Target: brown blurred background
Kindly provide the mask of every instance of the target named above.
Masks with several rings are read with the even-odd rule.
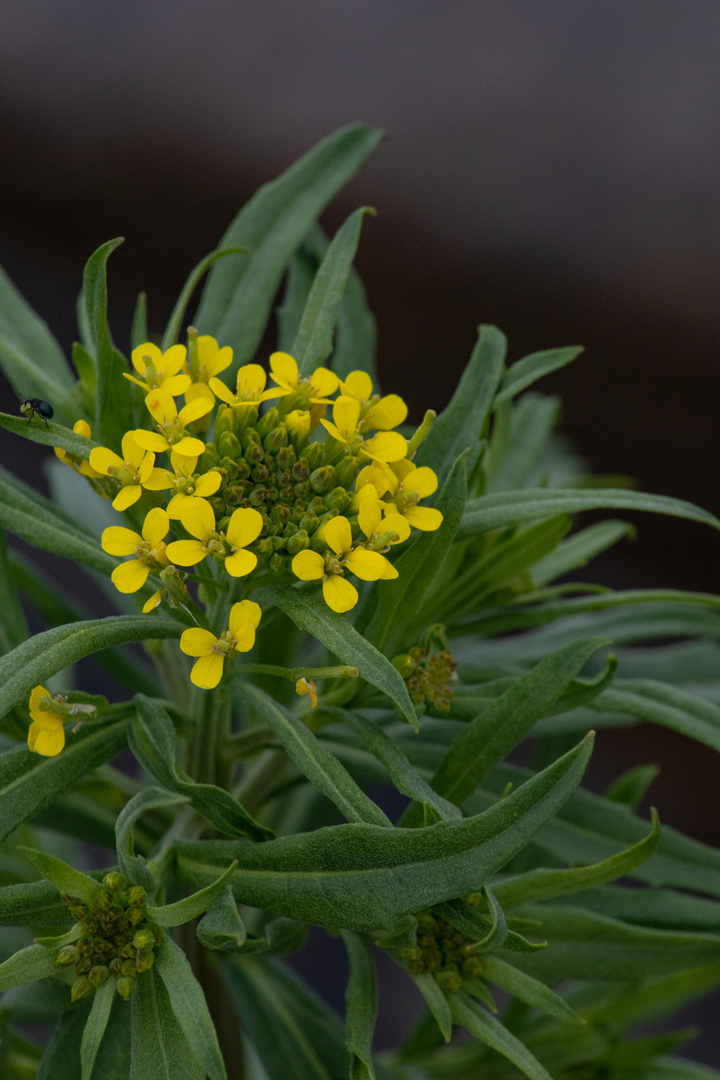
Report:
[[[629,5],[599,0],[367,0],[359,3],[192,0],[4,0],[0,25],[0,262],[67,349],[75,336],[74,305],[85,260],[101,242],[120,234],[127,240],[110,261],[110,317],[117,343],[126,350],[136,293],[148,290],[150,327],[160,331],[190,268],[216,244],[230,218],[255,190],[331,130],[354,119],[384,127],[391,137],[329,210],[324,223],[332,231],[357,204],[374,204],[379,217],[365,220],[358,261],[379,327],[379,364],[383,387],[406,395],[413,419],[446,403],[473,345],[477,322],[495,322],[509,335],[511,359],[555,345],[585,344],[585,356],[540,386],[565,398],[562,428],[600,472],[632,474],[643,489],[686,498],[719,514],[717,444],[720,326],[720,7],[712,0],[645,0]],[[663,819],[701,839],[720,844],[720,824],[709,808],[717,786],[718,759],[690,741],[644,726],[600,738],[590,783],[599,788],[630,765],[651,760],[664,768],[651,793]],[[614,587],[662,586],[719,591],[720,538],[709,529],[674,519],[641,516],[639,538],[597,561],[596,577]],[[3,463],[42,485],[39,455],[0,432]],[[13,411],[15,398],[4,383],[0,409]],[[687,1052],[711,1059],[714,1052],[699,1042]]]

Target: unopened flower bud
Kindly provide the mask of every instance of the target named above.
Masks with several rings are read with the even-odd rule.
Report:
[[[435,977],[437,982],[441,989],[453,993],[460,989],[462,982],[462,978],[457,969],[451,966],[436,972]]]
[[[66,945],[60,949],[56,958],[56,964],[63,966],[76,965],[79,959],[80,954],[76,946],[72,945]]]
[[[134,981],[132,977],[126,976],[122,976],[118,981],[117,986],[117,990],[120,996],[125,1000],[129,1000],[134,988]]]
[[[138,973],[142,973],[150,969],[154,963],[154,954],[152,949],[138,949],[136,956],[136,967]]]
[[[301,551],[310,547],[310,539],[307,532],[300,530],[287,540],[287,551],[289,555],[294,556]]]
[[[403,679],[409,678],[415,668],[415,664],[412,657],[407,654],[401,654],[391,659],[392,666],[399,672]]]
[[[235,434],[231,431],[226,430],[218,437],[216,433],[216,440],[217,450],[221,459],[228,458],[232,460],[238,460],[242,455],[242,448],[240,442]]]
[[[109,892],[119,892],[123,890],[127,887],[127,881],[122,875],[114,871],[105,875],[103,879],[103,887]]]
[[[95,990],[100,988],[107,979],[110,973],[109,968],[103,965],[94,965],[88,974],[88,979]]]
[[[323,465],[313,471],[308,479],[312,490],[320,494],[330,490],[336,486],[337,475],[333,466]]]
[[[279,410],[275,407],[271,407],[256,423],[256,428],[261,440],[266,438],[273,429],[277,426],[279,418]]]
[[[71,988],[71,1001],[74,1002],[88,996],[93,993],[94,988],[87,975],[83,974],[76,978]]]

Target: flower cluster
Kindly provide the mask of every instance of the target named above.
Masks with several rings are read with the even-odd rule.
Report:
[[[401,959],[412,974],[432,973],[441,988],[452,993],[459,990],[464,979],[474,978],[481,974],[483,969],[482,959],[474,953],[475,941],[443,919],[425,912],[417,916],[417,944],[400,950]],[[475,894],[465,898],[470,906],[478,907],[479,896]]]

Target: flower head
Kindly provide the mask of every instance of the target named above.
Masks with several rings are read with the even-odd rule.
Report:
[[[29,709],[32,722],[28,731],[28,746],[30,750],[45,756],[57,756],[65,745],[64,717],[56,712],[52,711],[53,698],[49,691],[42,685],[38,685],[32,690],[29,703]]]
[[[260,402],[281,396],[285,391],[280,391],[276,388],[265,389],[267,374],[259,364],[248,364],[240,368],[237,373],[235,394],[220,380],[212,377],[209,381],[210,387],[214,394],[228,405],[237,406],[243,406],[247,408],[257,407]]]
[[[181,509],[185,501],[192,496],[206,498],[216,493],[222,483],[222,476],[216,469],[197,476],[195,472],[198,460],[197,456],[184,456],[171,450],[170,458],[173,471],[157,468],[152,470],[150,477],[144,486],[149,490],[173,490],[174,494],[166,508],[168,516],[172,519],[181,518]]]
[[[228,630],[217,637],[210,632],[201,628],[191,628],[184,631],[180,640],[180,648],[187,655],[199,658],[193,667],[191,673],[191,681],[197,686],[204,689],[211,689],[218,685],[222,677],[225,658],[232,658],[238,652],[246,652],[253,648],[255,637],[255,631],[260,622],[262,612],[258,604],[249,600],[244,600],[233,605],[230,612]]]
[[[58,447],[55,447],[55,454],[61,461],[77,472],[90,478],[98,478],[105,474],[95,470],[87,461]],[[83,420],[77,420],[73,427],[73,432],[81,435],[88,439],[91,439],[91,429],[88,423]]]
[[[107,475],[119,481],[123,487],[112,502],[113,507],[120,512],[137,502],[152,473],[156,454],[138,445],[133,432],[128,432],[122,437],[122,458],[106,447],[95,447],[90,453],[90,463],[96,476]]]
[[[156,423],[157,429],[155,433],[144,429],[138,429],[132,433],[139,446],[155,452],[174,451],[184,456],[196,457],[203,453],[205,445],[202,441],[187,434],[184,427],[207,414],[212,408],[212,402],[204,397],[198,398],[185,405],[179,412],[172,397],[163,391],[157,391],[147,395],[145,399],[146,405]]]
[[[363,436],[361,417],[361,404],[356,398],[341,395],[333,405],[333,423],[321,418],[320,422],[337,442],[345,445],[350,453],[364,453],[370,458],[383,462],[394,462],[405,457],[407,450],[407,442],[398,432],[382,431],[366,441]]]
[[[292,356],[284,352],[275,352],[270,357],[271,377],[281,389],[277,396],[296,395],[302,398],[302,402],[307,407],[308,403],[319,405],[325,405],[330,403],[329,395],[336,391],[340,382],[339,378],[327,368],[319,367],[308,377],[301,379],[297,363]]]
[[[346,517],[336,516],[322,527],[322,538],[332,551],[322,555],[311,549],[302,550],[292,560],[292,571],[301,580],[322,580],[323,598],[332,610],[341,613],[351,609],[358,602],[358,591],[344,576],[345,569],[363,580],[371,581],[398,576],[395,569],[383,555],[360,544],[353,547],[351,527]]]
[[[169,565],[164,538],[169,530],[170,521],[166,511],[160,508],[153,508],[146,516],[141,535],[127,528],[119,526],[112,526],[104,530],[101,539],[102,548],[110,554],[116,556],[135,555],[133,559],[117,566],[111,575],[111,579],[118,590],[123,593],[132,593],[138,591],[145,583],[150,573],[160,571]],[[142,608],[146,612],[156,606],[157,593]]]
[[[190,342],[190,356],[185,363],[185,372],[192,379],[192,383],[185,392],[186,402],[190,402],[204,396],[214,404],[214,395],[209,386],[209,381],[232,364],[233,350],[229,345],[220,348],[216,339],[209,335],[196,336],[196,359],[193,364],[193,341]]]
[[[240,508],[233,512],[225,533],[217,531],[214,512],[211,506],[205,499],[193,497],[185,500],[180,510],[180,519],[185,529],[196,539],[175,541],[168,546],[167,553],[172,562],[181,566],[191,566],[201,562],[208,554],[223,563],[228,573],[235,577],[245,576],[257,566],[257,555],[244,549],[258,537],[263,527],[262,514],[251,508]]]
[[[191,384],[190,375],[180,373],[185,362],[186,354],[186,347],[178,344],[171,346],[164,354],[154,343],[146,342],[133,350],[131,356],[132,366],[142,378],[137,378],[125,372],[124,377],[142,387],[148,392],[161,388],[168,395],[177,396],[186,392]]]

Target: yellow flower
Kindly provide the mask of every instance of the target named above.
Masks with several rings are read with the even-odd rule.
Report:
[[[171,450],[170,458],[174,472],[164,469],[155,468],[144,486],[149,490],[166,490],[171,489],[175,492],[166,509],[170,519],[180,519],[182,506],[188,497],[194,496],[205,498],[216,493],[222,482],[222,476],[218,471],[214,470],[197,476],[194,471],[198,460],[197,456],[182,456]]]
[[[214,395],[208,384],[210,380],[228,367],[232,363],[233,351],[230,346],[219,347],[218,342],[211,335],[204,335],[197,338],[198,368],[196,375],[191,369],[189,359],[185,364],[185,371],[193,380],[191,385],[185,392],[186,404],[203,396],[214,404]]]
[[[406,518],[399,513],[395,512],[388,514],[383,518],[384,505],[380,500],[373,485],[368,483],[364,485],[356,496],[358,500],[358,523],[370,542],[375,543],[387,532],[396,534],[396,539],[387,541],[391,544],[401,543],[410,536],[410,526]]]
[[[193,667],[191,673],[191,681],[197,686],[204,689],[211,689],[218,685],[222,677],[225,658],[231,658],[238,652],[246,652],[253,648],[255,637],[255,631],[260,621],[262,613],[258,604],[248,599],[232,605],[229,618],[229,629],[218,638],[209,631],[199,628],[191,628],[184,631],[180,640],[180,649],[187,655],[199,658]]]
[[[179,413],[173,399],[169,394],[159,391],[147,395],[145,399],[146,404],[159,430],[154,433],[145,429],[137,429],[132,433],[137,443],[145,449],[156,452],[173,451],[187,457],[198,456],[204,452],[205,445],[201,440],[187,435],[185,431],[185,426],[205,415],[212,409],[212,402],[205,398],[199,398],[185,405]]]
[[[341,395],[333,405],[333,423],[321,418],[320,422],[337,442],[347,445],[349,452],[363,452],[373,459],[383,462],[395,462],[405,457],[407,450],[407,441],[397,432],[383,431],[368,440],[364,440],[360,428],[360,403],[356,398]]]
[[[398,395],[374,396],[370,377],[365,371],[354,371],[349,374],[346,380],[340,383],[341,395],[356,399],[361,407],[361,418],[358,429],[362,433],[373,429],[387,431],[403,423],[407,417],[407,405]]]
[[[197,539],[176,541],[167,546],[167,554],[174,564],[182,566],[194,566],[209,555],[223,561],[226,570],[233,577],[245,576],[257,566],[257,555],[244,549],[258,537],[263,527],[263,517],[257,510],[250,508],[241,508],[234,511],[228,524],[226,533],[217,532],[214,511],[207,501],[198,497],[185,499],[180,512],[180,519],[185,529]]]
[[[32,722],[28,731],[28,746],[30,750],[45,756],[56,756],[63,748],[65,744],[64,718],[50,709],[42,709],[40,705],[41,699],[48,698],[52,701],[52,696],[44,686],[38,685],[32,690],[29,703],[29,709]]]
[[[156,455],[138,445],[133,432],[127,432],[122,439],[122,458],[105,447],[96,447],[91,451],[90,462],[96,476],[108,475],[119,481],[123,485],[111,505],[118,511],[125,510],[140,498],[143,486],[147,486],[147,482],[153,470]]]
[[[416,467],[411,461],[403,460],[391,464],[387,472],[396,478],[396,483],[390,487],[393,502],[384,504],[386,516],[400,514],[406,518],[410,525],[422,531],[435,531],[443,521],[443,514],[435,508],[417,506],[420,499],[428,497],[436,491],[438,484],[437,475],[428,467]]]
[[[75,471],[90,478],[98,478],[104,475],[92,468],[88,461],[80,458],[56,446],[55,451],[56,456],[64,463],[70,467]],[[91,429],[88,423],[83,420],[79,420],[74,424],[73,431],[89,439],[91,438]]]
[[[101,538],[102,548],[110,554],[117,556],[134,555],[135,558],[116,567],[110,578],[121,593],[132,593],[138,591],[145,583],[150,573],[160,571],[169,565],[164,539],[170,527],[170,522],[166,511],[160,508],[153,508],[146,516],[141,535],[125,527],[113,526],[105,529]],[[153,609],[157,604],[157,592],[143,607],[144,613]]]
[[[370,581],[382,578],[394,578],[398,576],[397,572],[384,556],[363,546],[352,547],[351,527],[347,518],[339,516],[330,520],[321,530],[322,537],[334,553],[322,555],[308,548],[300,552],[292,560],[292,572],[302,580],[322,580],[323,598],[330,608],[339,613],[349,610],[358,602],[358,593],[354,586],[342,576],[346,569],[361,579]]]
[[[209,382],[210,388],[216,396],[229,405],[250,407],[257,406],[260,402],[281,396],[286,391],[280,391],[275,388],[265,389],[267,374],[259,364],[249,364],[240,368],[237,374],[235,395],[221,380],[212,377]]]
[[[327,368],[319,367],[308,377],[301,379],[297,363],[292,356],[284,352],[274,352],[269,359],[272,378],[281,389],[280,396],[299,393],[305,400],[318,405],[330,404],[329,395],[336,391],[340,381],[336,375]]]
[[[313,680],[303,677],[297,680],[295,689],[297,694],[301,696],[310,695],[311,707],[314,708],[317,706],[317,693],[316,686]]]
[[[141,377],[140,379],[124,372],[124,377],[142,387],[148,392],[162,388],[163,391],[171,396],[177,396],[185,393],[191,384],[190,375],[179,373],[185,362],[186,354],[185,346],[177,344],[172,346],[164,353],[154,344],[146,342],[133,350],[131,356],[132,365]]]

